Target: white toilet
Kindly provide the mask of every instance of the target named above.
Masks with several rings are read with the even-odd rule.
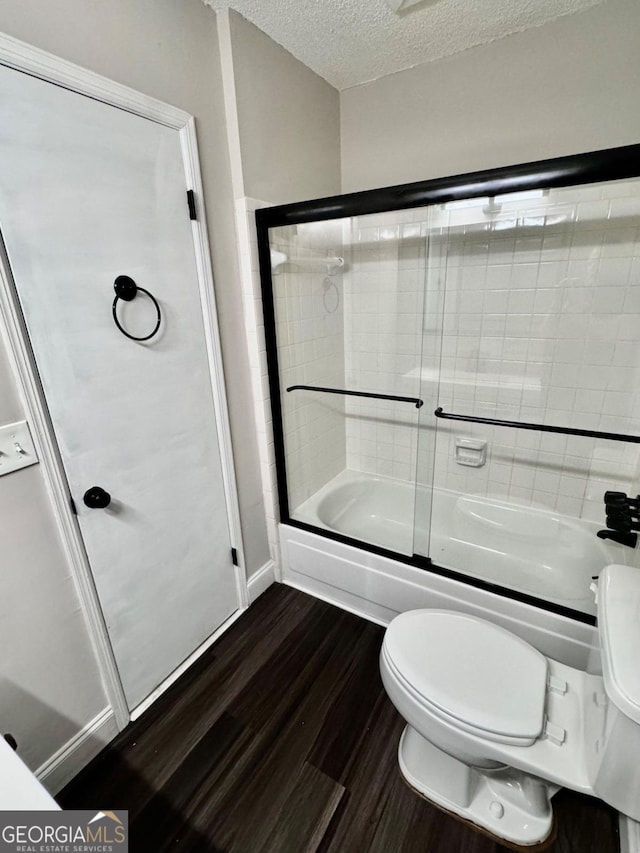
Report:
[[[404,778],[413,789],[438,805],[515,844],[526,846],[541,842],[550,834],[554,820],[550,799],[561,786],[597,796],[628,816],[640,821],[640,569],[611,564],[602,572],[598,586],[598,620],[604,676],[592,675],[551,660],[518,637],[492,623],[463,613],[439,610],[411,610],[393,619],[386,632],[380,658],[382,681],[391,700],[407,723],[399,744],[399,764]]]

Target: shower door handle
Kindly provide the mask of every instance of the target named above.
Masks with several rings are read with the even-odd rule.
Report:
[[[83,501],[88,508],[106,508],[111,503],[111,496],[109,493],[99,486],[91,486],[84,494]]]
[[[575,436],[582,436],[631,443],[640,444],[640,436],[614,433],[601,431],[558,426],[475,416],[450,413],[444,412],[442,407],[437,407],[433,413],[436,418],[514,428]]]
[[[336,388],[325,387],[305,385],[293,385],[286,388],[287,392],[298,390],[303,390],[348,396],[413,403],[417,409],[423,407],[423,400],[419,398],[359,391]]]

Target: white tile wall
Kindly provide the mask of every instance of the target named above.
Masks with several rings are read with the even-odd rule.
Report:
[[[425,229],[416,223],[414,211],[355,217],[345,229],[345,253],[348,263],[345,274],[345,371],[347,386],[352,390],[420,398],[420,379],[415,369],[419,362],[422,345],[422,318],[424,297]],[[419,411],[410,403],[349,398],[346,405],[347,464],[350,469],[410,481],[415,479]]]
[[[478,209],[448,210],[449,226],[441,232],[447,256],[441,260],[446,289],[442,345],[440,403],[447,411],[632,434],[640,432],[640,353],[638,346],[640,323],[640,197],[629,197],[632,192],[640,194],[640,181],[554,191],[539,201],[505,203],[499,215],[489,219]],[[568,515],[604,522],[602,495],[607,488],[632,492],[638,488],[639,460],[637,445],[477,425],[449,422],[438,425],[435,483],[457,491],[495,494],[548,507]],[[488,464],[478,469],[460,467],[453,458],[456,435],[471,435],[489,440]],[[431,459],[428,446],[424,462]]]
[[[276,323],[290,513],[295,518],[297,507],[346,467],[345,400],[344,396],[297,390],[288,393],[285,388],[299,384],[344,389],[344,322],[345,300],[342,271],[334,264],[327,263],[324,259],[341,256],[342,226],[340,222],[330,222],[310,223],[273,229],[270,234],[271,248],[285,253],[292,260],[282,266],[272,275]]]

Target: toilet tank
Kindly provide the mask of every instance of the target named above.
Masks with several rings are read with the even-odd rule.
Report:
[[[602,733],[596,745],[597,762],[593,787],[596,794],[606,802],[636,820],[640,820],[640,569],[621,565],[608,565],[601,574],[598,586],[598,625],[601,648],[604,685],[607,696],[605,720]]]

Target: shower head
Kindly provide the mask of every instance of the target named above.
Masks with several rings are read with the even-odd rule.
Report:
[[[485,215],[489,216],[497,214],[502,210],[502,205],[496,202],[494,196],[490,196],[487,204],[483,206],[482,211]]]

